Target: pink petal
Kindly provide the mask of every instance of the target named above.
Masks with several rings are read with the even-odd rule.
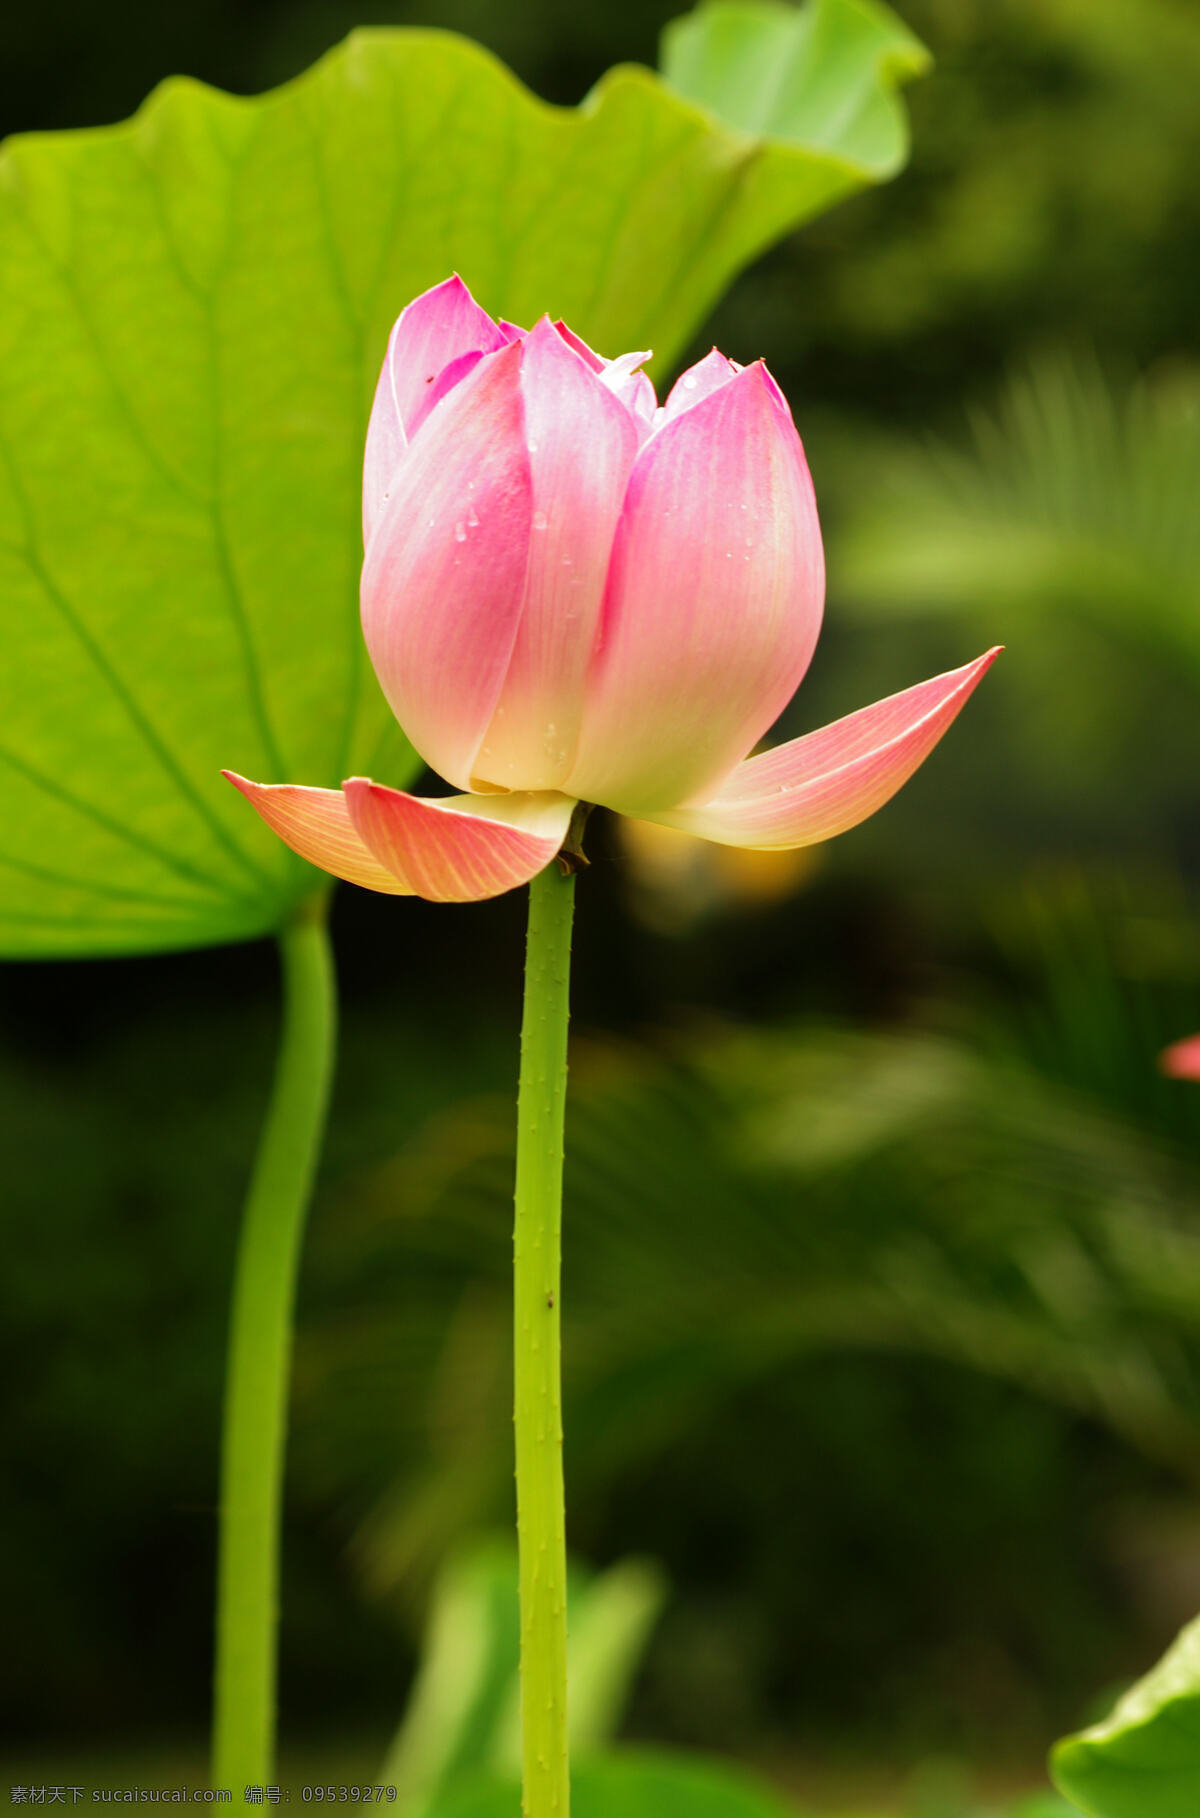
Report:
[[[576,334],[560,319],[553,324],[555,330],[564,342],[582,357],[593,372],[599,373],[604,370],[606,363],[602,357],[597,354]]]
[[[563,786],[572,794],[634,814],[705,796],[771,725],[804,675],[820,628],[825,570],[813,490],[798,435],[758,365],[739,373],[650,436],[635,464],[616,540],[577,760]]]
[[[552,325],[563,341],[584,359],[592,371],[604,377],[604,381],[633,412],[640,425],[649,426],[653,421],[657,407],[657,398],[650,378],[636,369],[652,356],[648,353],[632,353],[607,361],[597,354],[560,319]]]
[[[347,780],[344,793],[354,826],[378,859],[416,894],[431,901],[462,902],[494,897],[529,880],[555,857],[566,836],[575,803],[567,797],[551,794],[452,797],[438,800],[420,799],[360,777]]]
[[[530,466],[519,380],[524,343],[514,342],[487,356],[432,412],[392,478],[387,507],[369,543],[362,578],[362,617],[367,646],[386,697],[410,740],[431,767],[463,788],[470,783],[476,753],[493,714],[510,661],[524,597],[533,507]]]
[[[380,375],[367,434],[364,468],[364,542],[368,541],[402,450],[422,414],[425,391],[452,360],[467,352],[489,352],[505,344],[505,334],[475,302],[462,280],[456,275],[422,294],[406,307],[394,325]]]
[[[342,791],[286,784],[266,785],[252,782],[230,771],[221,773],[242,793],[272,830],[294,851],[314,865],[346,881],[384,893],[402,895],[414,894],[410,886],[384,867],[371,852],[353,826]]]
[[[524,342],[521,377],[525,432],[532,475],[532,525],[524,601],[509,668],[468,782],[519,790],[558,789],[571,763],[584,707],[586,682],[615,531],[638,446],[637,427],[629,411],[544,318]]]
[[[605,363],[600,376],[602,383],[630,409],[634,408],[635,398],[642,404],[641,415],[647,415],[645,404],[647,393],[651,402],[648,415],[652,416],[657,402],[653,387],[648,377],[639,370],[652,355],[649,350],[638,352],[629,352]]]
[[[390,372],[392,393],[407,433],[411,434],[411,418],[420,406],[425,389],[451,361],[468,352],[491,352],[507,344],[508,336],[475,301],[458,274],[420,295],[402,311],[392,332],[386,364]]]
[[[406,447],[407,437],[392,388],[391,354],[393,346],[390,341],[378,382],[367,432],[364,458],[362,511],[363,541],[366,546],[386,502],[387,488]]]
[[[1162,1072],[1172,1078],[1200,1081],[1200,1033],[1175,1043],[1163,1051],[1159,1058],[1159,1065]]]
[[[663,421],[667,422],[726,385],[742,370],[714,347],[703,359],[686,370],[676,382],[665,401]]]
[[[858,824],[882,806],[911,776],[951,724],[1000,651],[998,646],[964,667],[919,684],[805,736],[738,764],[708,804],[643,817],[725,845],[785,850],[825,840]]]
[[[473,370],[483,357],[482,352],[475,350],[457,356],[443,367],[432,383],[428,385],[408,421],[408,440],[412,440],[435,406]],[[387,496],[386,490],[383,497],[385,504]]]
[[[638,421],[642,441],[656,425],[658,409],[657,396],[652,382],[646,373],[638,371],[633,375],[631,384],[623,390],[620,394]]]

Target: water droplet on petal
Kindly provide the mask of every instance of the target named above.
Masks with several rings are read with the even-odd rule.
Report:
[[[538,443],[535,441],[529,441],[527,444],[527,451],[531,454],[538,452]]]
[[[692,390],[697,388],[698,381],[695,375],[689,373],[683,377],[682,382],[683,389]]]
[[[473,505],[469,508],[467,522],[470,527],[477,527],[480,521],[479,517]]]
[[[537,509],[532,513],[532,527],[536,530],[546,530],[548,521],[547,516],[544,510]]]
[[[454,534],[455,541],[461,543],[465,541],[467,533],[464,525],[461,520],[455,523]]]

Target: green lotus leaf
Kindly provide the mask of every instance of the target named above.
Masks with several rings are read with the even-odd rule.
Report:
[[[1184,1628],[1162,1659],[1121,1697],[1108,1718],[1059,1743],[1052,1754],[1052,1777],[1062,1793],[1091,1818],[1193,1818],[1200,1809],[1200,1617]]]
[[[671,23],[663,34],[663,75],[673,88],[710,109],[716,117],[754,137],[775,142],[777,156],[823,148],[832,164],[841,163],[855,187],[866,170],[879,179],[893,174],[903,166],[909,145],[907,117],[895,86],[926,71],[930,58],[923,45],[884,7],[871,0],[819,0],[801,9],[778,0],[713,0],[710,4]]]
[[[17,137],[0,152],[0,751],[0,953],[12,956],[133,952],[236,940],[272,931],[317,883],[218,777],[224,765],[261,780],[333,785],[355,771],[404,784],[418,766],[390,719],[364,655],[357,614],[361,453],[370,400],[391,321],[413,295],[457,269],[489,310],[526,323],[549,309],[607,353],[652,346],[667,364],[735,273],[768,244],[852,190],[892,173],[904,152],[896,83],[920,63],[907,32],[865,0],[814,0],[783,63],[775,55],[784,8],[713,6],[669,36],[670,85],[645,68],[615,68],[577,110],[543,105],[486,52],[455,35],[415,30],[359,31],[293,83],[257,99],[234,98],[185,79],[165,82],[131,121],[108,129]],[[738,72],[729,93],[712,73],[719,54]]]

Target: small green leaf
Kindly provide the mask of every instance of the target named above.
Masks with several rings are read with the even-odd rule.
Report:
[[[1162,1659],[1120,1699],[1107,1719],[1059,1743],[1051,1756],[1052,1775],[1058,1788],[1091,1818],[1194,1818],[1200,1810],[1200,1622],[1199,1618],[1185,1628]]]
[[[627,1559],[608,1568],[591,1582],[582,1600],[577,1600],[568,1639],[568,1664],[571,1690],[570,1727],[572,1747],[585,1755],[609,1744],[623,1715],[634,1678],[667,1596],[667,1584],[662,1570],[651,1560]]]
[[[519,1620],[515,1547],[506,1539],[483,1542],[450,1559],[439,1576],[422,1648],[420,1668],[406,1714],[383,1769],[383,1781],[396,1785],[403,1810],[425,1812],[430,1797],[453,1777],[492,1762],[494,1732],[508,1701],[519,1653]]]
[[[132,121],[112,128],[16,138],[0,154],[0,772],[0,953],[17,956],[142,951],[241,939],[271,931],[320,880],[263,827],[217,773],[225,765],[260,780],[335,785],[355,771],[403,784],[416,768],[371,676],[358,625],[360,477],[365,420],[391,320],[415,294],[457,268],[489,310],[521,322],[560,313],[604,353],[651,346],[668,361],[742,264],[824,206],[895,168],[868,119],[894,111],[893,81],[911,69],[879,50],[887,15],[864,34],[862,0],[814,0],[822,109],[812,110],[813,67],[802,58],[760,115],[779,139],[734,130],[637,67],[615,69],[578,110],[546,107],[470,41],[431,31],[360,31],[292,84],[255,100],[236,99],[183,79],[164,83]],[[720,21],[725,44],[754,46],[766,16],[756,7]]]
[[[795,1818],[794,1808],[785,1805],[749,1775],[687,1756],[655,1751],[618,1753],[572,1769],[571,1818]],[[492,1779],[448,1796],[437,1808],[435,1818],[520,1818],[520,1789],[516,1783]]]
[[[872,0],[816,0],[801,10],[780,0],[714,0],[673,23],[664,32],[662,66],[665,80],[680,93],[708,108],[717,118],[747,134],[803,149],[818,148],[879,180],[895,173],[905,161],[909,143],[906,113],[895,91],[898,84],[924,73],[931,61],[925,48],[892,13]]]
[[[404,1813],[424,1814],[438,1803],[442,1789],[474,1771],[520,1771],[519,1615],[517,1558],[514,1543],[508,1538],[482,1541],[449,1559],[438,1579],[422,1649],[420,1668],[409,1705],[382,1772],[383,1781],[396,1785]],[[570,1568],[571,1621],[568,1645],[572,1747],[585,1754],[609,1743],[666,1592],[662,1574],[652,1562],[630,1558],[596,1574],[572,1561]]]

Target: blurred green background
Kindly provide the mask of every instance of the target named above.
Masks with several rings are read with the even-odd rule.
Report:
[[[925,770],[879,818],[826,850],[759,860],[596,821],[580,899],[566,1247],[568,1483],[573,1543],[596,1566],[639,1552],[662,1563],[671,1593],[637,1681],[625,1733],[744,1757],[809,1799],[904,1798],[932,1818],[978,1789],[1036,1785],[1045,1744],[1148,1663],[1200,1601],[1200,1091],[1157,1076],[1157,1049],[1200,1025],[1200,370],[1195,304],[1200,278],[1200,19],[1191,0],[900,0],[937,65],[910,93],[915,156],[899,181],[840,208],[741,279],[705,335],[742,361],[765,354],[792,401],[822,501],[831,569],[828,623],[812,674],[780,727],[789,736],[1003,641],[1009,652]],[[216,1441],[227,1289],[240,1199],[269,1079],[278,1002],[267,949],[0,970],[0,1152],[5,1162],[3,1593],[13,1639],[0,1667],[15,1779],[70,1747],[200,1762],[208,1683]],[[293,1761],[327,1746],[375,1763],[404,1703],[433,1577],[449,1548],[511,1520],[505,1275],[523,901],[438,909],[341,890],[334,913],[345,1020],[333,1123],[303,1269],[285,1555],[282,1699]],[[545,0],[158,6],[43,0],[0,21],[0,131],[99,123],[127,115],[157,79],[178,70],[247,93],[289,77],[359,22],[432,24],[472,33],[546,98],[574,103],[613,61],[649,60],[673,2],[564,9]]]

